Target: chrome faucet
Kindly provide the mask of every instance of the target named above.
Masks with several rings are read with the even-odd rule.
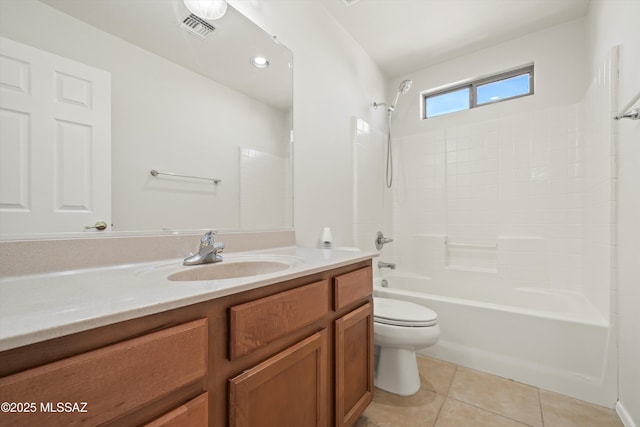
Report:
[[[378,267],[379,269],[384,268],[389,268],[393,270],[396,268],[396,264],[394,263],[388,263],[380,261],[378,263]]]
[[[220,254],[224,248],[224,242],[214,242],[214,238],[216,233],[215,231],[209,231],[201,237],[199,250],[199,252],[184,259],[183,265],[188,266],[201,264],[222,262],[224,258]]]
[[[388,243],[393,242],[393,238],[385,238],[382,232],[378,231],[376,235],[375,244],[375,246],[377,250],[381,250],[384,244]]]

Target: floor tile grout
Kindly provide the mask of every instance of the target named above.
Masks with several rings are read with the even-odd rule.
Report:
[[[540,412],[540,415],[542,426],[543,427],[545,426],[544,413],[542,405],[542,403],[540,395],[540,388],[536,387],[538,400]]]
[[[508,419],[523,425],[531,427],[535,427],[535,426],[517,419],[508,416],[491,410],[486,408],[481,407],[469,402],[454,398],[455,397],[446,396],[446,399],[451,399],[466,405],[471,406],[478,409],[506,419]]]

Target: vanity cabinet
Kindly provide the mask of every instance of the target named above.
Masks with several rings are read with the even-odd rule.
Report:
[[[372,399],[373,375],[372,304],[372,262],[368,260],[191,305],[5,351],[0,353],[0,401],[37,403],[38,411],[34,413],[1,413],[1,425],[84,425],[209,426],[218,427],[237,426],[266,427],[352,426]],[[87,402],[86,412],[50,412],[40,410],[40,406],[49,402]]]

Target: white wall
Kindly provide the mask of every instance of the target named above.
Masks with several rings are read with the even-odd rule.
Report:
[[[372,102],[384,98],[384,77],[371,59],[362,49],[336,22],[319,2],[294,0],[272,1],[257,0],[253,1],[231,0],[230,4],[284,43],[294,54],[294,223],[298,245],[318,247],[323,226],[331,226],[335,246],[354,245],[353,211],[353,152],[352,147],[353,117],[360,117],[380,129],[385,116],[371,107]]]
[[[637,187],[640,182],[640,121],[623,120],[617,124],[618,140],[618,177],[617,234],[617,296],[618,306],[613,309],[618,312],[619,330],[619,405],[617,409],[627,427],[640,426],[640,342],[638,331],[640,323],[640,262],[640,223],[640,192]],[[620,44],[619,109],[640,91],[640,27],[637,20],[640,15],[640,0],[601,1],[592,0],[588,16],[589,29],[588,36],[588,65],[594,71],[613,46]]]
[[[258,227],[282,227],[291,224],[286,185],[262,187],[262,191],[245,185],[242,189],[257,194],[277,194],[268,202],[275,208],[274,200],[279,199],[278,211],[258,217],[245,214],[241,223],[240,208],[255,209],[253,205],[240,204],[240,148],[249,148],[285,159],[289,156],[289,134],[290,118],[288,114],[226,87],[36,1],[23,0],[0,3],[2,7],[0,28],[3,35],[15,40],[110,72],[112,76],[112,207],[114,230],[141,230]],[[150,169],[200,176],[221,178],[223,182],[216,186],[202,181],[154,178],[149,175]]]

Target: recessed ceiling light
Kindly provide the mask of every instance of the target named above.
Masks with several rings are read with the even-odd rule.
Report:
[[[265,68],[269,67],[270,64],[267,58],[260,56],[256,56],[251,59],[251,62],[255,67],[260,68]]]
[[[226,0],[184,0],[184,4],[190,12],[203,19],[214,20],[221,18],[225,15],[227,8],[227,4]]]

